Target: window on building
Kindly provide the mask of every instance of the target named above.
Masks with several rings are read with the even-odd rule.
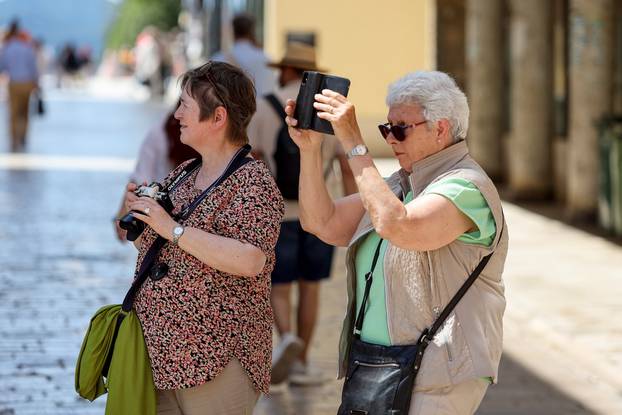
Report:
[[[307,44],[311,46],[316,46],[316,36],[314,32],[287,32],[286,39],[287,43],[294,42],[299,42]]]

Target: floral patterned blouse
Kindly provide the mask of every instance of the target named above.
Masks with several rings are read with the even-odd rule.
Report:
[[[180,389],[198,386],[215,378],[234,356],[239,360],[257,390],[267,393],[270,379],[273,316],[270,301],[270,276],[275,260],[274,250],[284,209],[282,197],[269,171],[263,162],[251,161],[237,170],[207,196],[185,221],[183,225],[251,244],[261,249],[268,259],[260,275],[253,277],[240,277],[214,269],[169,242],[161,249],[157,262],[168,264],[170,270],[163,279],[156,281],[147,278],[136,298],[134,307],[141,322],[150,359],[156,389]],[[196,198],[202,192],[194,187],[197,169],[170,194],[176,213]],[[149,247],[157,235],[151,228],[146,227],[139,252],[136,270],[138,270]],[[167,176],[165,183],[174,178],[184,164]]]

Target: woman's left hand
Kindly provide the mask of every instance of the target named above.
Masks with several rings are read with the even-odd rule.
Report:
[[[321,94],[315,94],[314,108],[318,111],[318,117],[330,122],[332,126],[336,136],[342,144],[357,144],[363,142],[359,127],[356,120],[355,110],[354,105],[350,102],[342,95],[329,89],[324,89]]]
[[[154,200],[148,197],[139,197],[137,200],[130,202],[129,206],[135,217],[151,227],[154,231],[164,238],[168,239],[172,239],[172,230],[177,224],[165,210]]]

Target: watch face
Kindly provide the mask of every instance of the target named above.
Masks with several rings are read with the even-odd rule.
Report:
[[[183,234],[184,228],[179,226],[178,226],[176,227],[175,227],[173,232],[174,234],[179,236],[179,235]]]
[[[353,147],[347,154],[346,152],[346,156],[348,159],[352,157],[357,156],[368,154],[368,148],[364,145],[360,144]]]

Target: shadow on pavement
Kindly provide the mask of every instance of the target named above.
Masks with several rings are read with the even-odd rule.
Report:
[[[476,415],[575,415],[579,414],[586,415],[595,414],[580,403],[556,388],[525,368],[506,353],[502,358],[499,371],[500,383],[490,387]]]
[[[506,353],[502,359],[500,367],[500,384],[490,387],[476,415],[596,415],[596,413],[586,408],[574,399],[525,368]],[[337,411],[341,386],[341,381],[332,381],[320,387],[291,387],[267,397],[262,397],[253,415],[334,415]]]

